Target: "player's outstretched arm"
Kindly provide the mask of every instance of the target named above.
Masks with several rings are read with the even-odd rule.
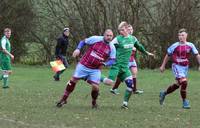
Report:
[[[87,43],[87,45],[91,45],[95,43],[103,40],[103,36],[92,36],[90,37],[85,39],[79,42],[79,43],[76,49],[73,53],[72,56],[75,57],[79,56],[80,54],[80,49],[83,48]]]
[[[72,55],[74,58],[78,57],[80,54],[80,50],[79,49],[75,49]]]
[[[200,55],[198,54],[197,53],[196,58],[197,60],[199,65],[198,69],[200,72]]]
[[[147,52],[143,45],[138,42],[140,41],[136,41],[134,45],[135,48],[141,52],[147,55],[149,54]]]
[[[113,66],[111,65],[115,64],[115,59],[109,59],[108,61],[101,63],[105,66]]]
[[[160,71],[163,72],[164,72],[166,63],[169,61],[169,56],[170,55],[166,54],[163,61],[161,66],[160,67]]]
[[[83,40],[81,41],[80,41],[77,47],[74,51],[72,55],[74,58],[80,55],[80,49],[85,46],[85,41]]]
[[[154,58],[155,58],[155,54],[151,53],[147,51],[146,51],[148,55],[153,57]]]

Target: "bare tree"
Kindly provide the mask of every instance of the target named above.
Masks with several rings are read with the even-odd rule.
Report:
[[[134,24],[137,23],[137,16],[139,11],[136,9],[139,9],[138,4],[139,0],[130,0],[126,3],[125,0],[116,1],[104,0],[68,0],[62,1],[64,0],[57,0],[41,1],[31,0],[34,4],[40,6],[36,6],[37,14],[38,18],[34,22],[39,26],[32,30],[31,29],[31,34],[35,42],[42,44],[46,54],[47,58],[51,58],[53,49],[51,46],[54,46],[56,37],[61,30],[62,30],[64,26],[69,26],[71,30],[71,41],[70,46],[68,51],[70,57],[72,51],[75,47],[77,45],[78,41],[92,35],[102,35],[102,34],[106,28],[112,28],[117,35],[117,25],[123,20],[130,20],[130,23]],[[48,40],[46,43],[44,40],[46,36]],[[125,3],[123,5],[119,7],[120,3]],[[51,48],[46,49],[49,45]],[[49,28],[54,28],[53,30]],[[48,35],[44,33],[50,34]]]
[[[172,43],[177,40],[177,30],[183,27],[187,28],[190,34],[190,39],[194,41],[198,41],[199,32],[198,34],[200,20],[199,22],[200,9],[199,11],[200,2],[197,0],[128,0],[58,0],[47,0],[49,1],[41,0],[43,1],[32,0],[35,6],[37,17],[34,22],[38,26],[31,30],[30,31],[34,42],[41,44],[41,54],[47,59],[44,61],[48,62],[53,54],[55,44],[55,40],[62,30],[64,26],[70,27],[71,31],[70,44],[69,49],[67,54],[70,58],[72,52],[76,46],[78,42],[86,37],[93,35],[101,35],[106,28],[110,28],[113,29],[114,33],[117,34],[117,25],[123,20],[127,21],[134,26],[135,32],[134,34],[147,49],[148,51],[155,52],[159,57],[156,59],[150,59],[146,57],[141,57],[140,60],[143,66],[147,66],[151,68],[154,68],[158,66],[168,46]]]
[[[3,29],[6,27],[8,27],[12,29],[12,35],[11,39],[13,52],[15,56],[15,61],[19,61],[21,55],[25,54],[26,52],[26,48],[25,44],[26,40],[26,34],[31,28],[32,30],[32,19],[34,18],[34,14],[33,14],[31,5],[30,4],[29,0],[26,1],[22,0],[14,1],[16,0],[8,0],[10,1],[5,0],[1,0],[0,3],[0,28]]]
[[[189,39],[196,41],[198,40],[198,34],[200,21],[199,17],[200,13],[199,14],[200,8],[199,9],[200,1],[192,0],[159,0],[155,2],[149,3],[147,5],[147,1],[143,0],[141,0],[141,2],[144,12],[143,10],[142,15],[145,17],[142,19],[143,23],[143,29],[142,34],[145,38],[146,45],[150,48],[151,51],[155,51],[158,56],[157,60],[153,60],[155,62],[149,61],[148,65],[151,67],[157,67],[161,63],[161,59],[159,58],[162,58],[166,52],[167,47],[174,42],[177,41],[177,31],[181,28],[185,28],[189,31],[190,35]]]

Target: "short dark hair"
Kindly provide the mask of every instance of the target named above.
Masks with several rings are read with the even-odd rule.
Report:
[[[181,28],[178,32],[178,33],[182,33],[183,32],[187,33],[187,30],[185,28]]]
[[[64,32],[71,30],[67,27],[63,29],[63,33]]]

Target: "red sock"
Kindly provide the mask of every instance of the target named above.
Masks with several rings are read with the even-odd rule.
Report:
[[[133,78],[133,91],[134,93],[137,89],[137,83],[136,78]]]
[[[121,81],[117,76],[117,79],[115,83],[115,84],[112,89],[113,89],[113,90],[118,88],[121,82]]]
[[[186,92],[187,85],[187,81],[183,81],[181,84],[180,95],[181,93],[182,100],[185,100],[187,95],[187,90]]]
[[[169,86],[166,91],[166,94],[172,93],[173,92],[180,87],[176,84],[172,84],[174,85]]]
[[[100,91],[94,90],[92,90],[91,93],[92,101],[92,105],[96,105],[96,100],[98,96],[99,92]]]
[[[63,95],[61,100],[64,101],[66,101],[68,97],[70,94],[71,93],[72,93],[76,85],[76,83],[70,80],[67,84],[66,88]]]

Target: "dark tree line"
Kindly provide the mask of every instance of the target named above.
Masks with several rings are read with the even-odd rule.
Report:
[[[134,26],[135,31],[134,34],[146,48],[149,52],[153,52],[158,56],[154,59],[153,59],[140,55],[139,59],[142,67],[154,68],[159,66],[168,46],[177,40],[177,31],[181,28],[186,28],[189,33],[189,40],[193,41],[197,47],[199,47],[200,11],[200,0],[116,0],[47,0],[49,1],[41,0],[27,0],[29,1],[21,0],[17,1],[11,0],[8,2],[4,0],[0,2],[0,5],[9,9],[3,14],[1,10],[6,11],[2,7],[0,11],[1,28],[3,28],[6,24],[11,26],[15,30],[17,30],[14,37],[16,42],[20,42],[20,45],[16,43],[15,49],[20,48],[15,52],[23,51],[19,56],[25,54],[26,50],[24,46],[32,46],[36,45],[35,49],[37,49],[33,55],[28,54],[28,58],[37,58],[33,61],[39,61],[47,63],[52,59],[54,53],[54,49],[58,35],[61,34],[63,28],[66,26],[70,27],[71,31],[70,40],[70,45],[67,53],[71,62],[75,61],[71,57],[72,52],[80,40],[92,35],[101,35],[106,28],[111,28],[117,35],[117,25],[122,21],[127,21]]]

